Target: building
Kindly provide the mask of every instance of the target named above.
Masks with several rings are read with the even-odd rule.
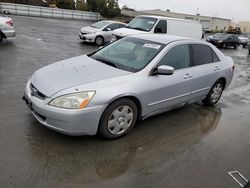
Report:
[[[159,9],[155,9],[153,10],[134,11],[126,10],[122,10],[122,12],[121,12],[124,16],[133,17],[138,16],[136,15],[141,15],[145,14],[150,15],[154,15],[170,17],[184,19],[186,19],[200,22],[204,31],[210,31],[208,32],[219,31],[227,31],[230,25],[231,21],[230,19],[227,19],[215,17],[203,16],[199,14],[193,15],[189,14],[185,14],[172,12],[169,10],[163,11]]]
[[[250,22],[248,21],[239,21],[238,23],[238,27],[240,27],[242,32],[245,32],[250,33]]]

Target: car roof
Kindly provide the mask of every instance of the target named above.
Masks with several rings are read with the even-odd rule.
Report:
[[[166,44],[170,43],[171,42],[183,40],[183,41],[186,40],[192,40],[189,38],[183,37],[171,35],[159,34],[136,34],[134,35],[128,37],[130,37],[140,39],[146,40],[159,43]],[[198,41],[194,39],[193,41]]]
[[[176,18],[164,16],[150,15],[140,15],[136,17],[146,17],[160,19],[175,20],[187,22],[199,24],[199,23],[200,22],[196,21],[185,19]]]
[[[127,24],[122,22],[110,20],[100,20],[103,21],[111,23],[115,23],[124,24],[126,25]]]

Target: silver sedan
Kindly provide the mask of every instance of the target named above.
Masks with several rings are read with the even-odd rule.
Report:
[[[96,45],[100,46],[111,41],[112,33],[113,30],[120,28],[126,27],[126,24],[124,23],[114,21],[110,21],[106,20],[107,21],[100,21],[95,23],[90,26],[85,27],[81,28],[80,33],[79,31],[79,36],[83,41],[91,43],[95,43]]]
[[[15,37],[16,33],[13,25],[13,21],[12,18],[6,17],[1,17],[0,15],[0,44],[3,40],[4,39]]]
[[[125,38],[110,44],[90,54],[76,57],[55,63],[45,67],[35,72],[28,82],[25,89],[25,94],[23,98],[34,116],[39,122],[47,127],[69,135],[93,135],[99,132],[103,137],[111,139],[120,137],[130,132],[137,120],[142,120],[148,117],[191,103],[202,100],[205,105],[215,105],[221,97],[223,91],[231,82],[234,70],[234,64],[231,58],[225,56],[214,46],[206,42],[198,41],[179,37],[153,34],[141,34]]]

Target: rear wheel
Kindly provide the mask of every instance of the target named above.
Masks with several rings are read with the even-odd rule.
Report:
[[[248,51],[250,55],[250,48]]]
[[[243,44],[243,48],[246,48],[246,44]]]
[[[102,115],[99,126],[99,133],[105,138],[111,139],[118,138],[130,132],[134,126],[136,122],[138,114],[138,110],[136,105],[132,100],[124,98],[116,101],[109,105]]]
[[[104,44],[104,38],[101,36],[97,36],[95,40],[96,45],[101,46]]]
[[[210,91],[206,98],[203,101],[204,104],[208,106],[212,106],[216,104],[219,100],[222,94],[224,87],[224,82],[222,80],[218,80],[213,86]]]

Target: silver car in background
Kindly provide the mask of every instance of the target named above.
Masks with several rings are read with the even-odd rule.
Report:
[[[124,38],[108,45],[90,54],[76,57],[58,62],[47,66],[35,72],[28,82],[25,89],[25,94],[23,98],[37,120],[45,126],[54,130],[70,135],[95,135],[98,131],[103,137],[111,139],[117,138],[129,133],[137,121],[184,105],[198,101],[203,101],[205,105],[215,105],[221,97],[223,91],[230,83],[232,79],[234,70],[234,64],[231,58],[224,55],[214,46],[206,42],[173,36],[169,36],[157,34],[140,34]]]
[[[16,34],[15,31],[13,24],[13,22],[12,18],[6,17],[0,17],[0,43],[4,40],[2,39],[12,38],[10,37],[15,37]]]
[[[79,35],[80,39],[81,39],[86,42],[94,43],[99,46],[100,46],[111,41],[112,33],[113,30],[121,28],[126,27],[126,24],[124,23],[114,21],[110,21],[106,20],[107,21],[100,21],[95,23],[90,26],[84,27],[80,29]]]

